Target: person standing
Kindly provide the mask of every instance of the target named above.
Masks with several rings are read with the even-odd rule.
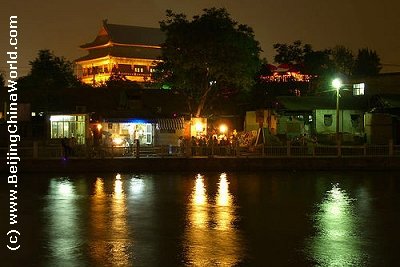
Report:
[[[177,145],[178,147],[178,155],[182,155],[183,153],[183,138],[181,135],[178,139]]]
[[[63,151],[63,155],[64,159],[68,159],[70,149],[69,146],[69,141],[67,137],[65,137],[61,139],[61,144]]]

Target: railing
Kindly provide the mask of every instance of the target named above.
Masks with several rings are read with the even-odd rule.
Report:
[[[343,146],[321,145],[294,146],[289,144],[286,146],[259,146],[243,147],[221,146],[202,146],[188,147],[166,146],[142,146],[138,149],[134,147],[91,147],[82,145],[74,147],[70,152],[67,152],[67,157],[78,158],[125,158],[168,157],[400,157],[400,145],[377,145]],[[65,153],[61,146],[41,146],[35,145],[32,147],[18,147],[18,156],[22,159],[52,159],[65,157]],[[1,150],[0,158],[6,159],[7,148],[2,147]]]

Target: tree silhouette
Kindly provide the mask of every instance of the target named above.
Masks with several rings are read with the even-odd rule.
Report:
[[[64,88],[68,88],[76,86],[80,84],[79,80],[75,77],[73,70],[73,64],[62,57],[55,56],[53,53],[48,50],[39,50],[37,58],[30,62],[31,68],[30,73],[26,76],[20,78],[19,81],[20,87],[23,89],[27,88],[35,90],[49,90]]]
[[[274,61],[279,64],[289,64],[298,65],[303,63],[304,62],[304,58],[306,54],[311,52],[312,48],[310,44],[304,44],[304,46],[300,40],[296,40],[291,44],[285,44],[277,43],[273,45],[274,50],[275,48],[276,54],[274,58]]]
[[[334,68],[334,69],[337,73],[341,73],[345,75],[350,76],[352,73],[354,65],[354,58],[353,54],[351,50],[341,45],[338,45],[331,49],[331,58]]]
[[[353,73],[354,75],[367,76],[380,74],[379,73],[382,67],[380,61],[380,59],[376,52],[377,51],[370,50],[367,48],[363,48],[358,51],[358,54],[356,59],[355,62]]]
[[[186,97],[188,106],[193,115],[197,117],[204,115],[205,111],[211,104],[214,98],[240,90],[250,88],[254,81],[254,77],[260,66],[259,54],[261,50],[259,43],[255,40],[253,31],[249,26],[240,24],[233,20],[224,8],[203,9],[204,14],[195,16],[190,20],[183,14],[176,14],[167,9],[166,19],[160,22],[161,30],[166,33],[166,41],[162,49],[162,62],[157,66],[158,72],[154,77],[159,81],[170,84],[172,88]]]

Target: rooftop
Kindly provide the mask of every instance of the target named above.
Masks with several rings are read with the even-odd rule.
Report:
[[[110,24],[104,19],[103,25],[99,32],[94,41],[84,44],[79,47],[86,49],[90,49],[95,47],[107,45],[110,42],[116,44],[128,45],[145,46],[160,46],[165,40],[165,34],[158,28],[124,25],[114,24]]]
[[[276,98],[282,107],[283,106],[282,110],[295,111],[310,111],[318,109],[336,109],[336,97],[330,96],[306,96],[302,97],[292,96],[281,96]],[[368,110],[369,103],[367,97],[359,96],[347,96],[345,97],[341,97],[339,105],[340,109],[355,110]]]

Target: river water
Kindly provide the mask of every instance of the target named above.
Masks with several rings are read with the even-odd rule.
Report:
[[[236,266],[398,266],[400,259],[398,245],[400,241],[400,176],[395,173],[369,172],[266,172],[262,173],[122,173],[73,175],[67,176],[49,175],[21,175],[18,186],[18,229],[21,233],[21,248],[15,252],[8,251],[2,241],[0,266]],[[3,185],[0,189],[0,199],[2,206],[0,224],[4,240],[9,229],[8,220],[8,187]]]

